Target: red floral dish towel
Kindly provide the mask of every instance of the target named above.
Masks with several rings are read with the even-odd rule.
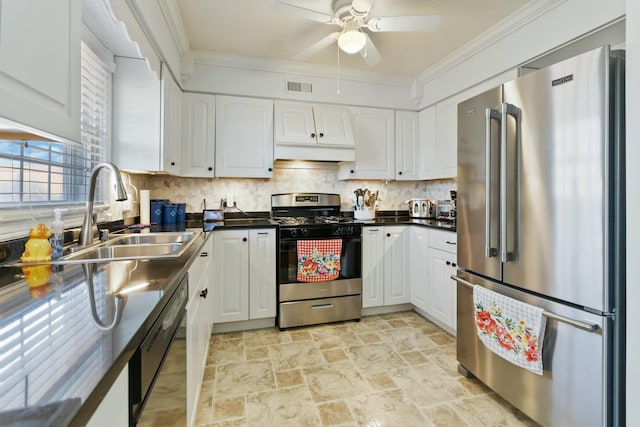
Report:
[[[342,239],[324,239],[322,240],[299,240],[297,243],[297,255],[298,261],[297,276],[297,280],[301,282],[320,282],[334,280],[339,276],[340,268],[340,260],[342,244]]]
[[[542,347],[546,322],[543,309],[518,301],[476,285],[473,291],[476,327],[478,337],[488,349],[510,362],[539,375],[543,375],[542,354]]]

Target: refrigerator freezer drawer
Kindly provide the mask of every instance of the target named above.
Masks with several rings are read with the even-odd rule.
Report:
[[[540,376],[514,365],[487,349],[477,337],[476,332],[472,286],[457,283],[457,357],[460,364],[504,398],[543,426],[609,426],[611,397],[606,395],[607,384],[611,379],[606,343],[609,339],[613,320],[531,296],[496,283],[469,276],[463,279],[475,284],[480,284],[489,289],[571,319],[587,324],[597,325],[595,332],[588,332],[568,323],[548,317],[543,346],[544,375]]]

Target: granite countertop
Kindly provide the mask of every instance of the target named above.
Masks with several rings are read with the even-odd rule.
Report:
[[[412,218],[406,215],[404,211],[382,211],[376,215],[376,217],[372,220],[365,220],[359,221],[365,226],[392,225],[418,225],[430,228],[434,228],[452,232],[456,232],[456,221],[443,221],[435,219],[424,219]]]
[[[0,425],[85,425],[121,371],[129,361],[184,276],[207,236],[200,229],[186,229],[198,233],[196,239],[180,257],[175,259],[114,261],[107,263],[91,264],[91,270],[82,265],[66,265],[52,268],[46,289],[30,288],[24,279],[21,269],[17,267],[1,267],[0,272],[10,284],[0,288],[0,419]],[[103,328],[114,321],[115,302],[117,293],[127,296],[120,320],[111,328]],[[104,327],[100,327],[93,317],[89,295],[88,274],[92,274],[97,315]],[[144,282],[148,284],[143,290],[137,290],[124,294],[122,290]]]

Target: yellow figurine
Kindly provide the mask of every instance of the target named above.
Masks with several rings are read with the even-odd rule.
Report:
[[[42,262],[51,260],[51,247],[48,239],[51,234],[50,229],[43,224],[38,224],[38,225],[30,229],[29,235],[29,239],[25,245],[25,250],[22,255],[21,260],[23,262]]]

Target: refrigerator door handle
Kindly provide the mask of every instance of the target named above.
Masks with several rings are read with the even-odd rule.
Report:
[[[498,248],[491,247],[491,184],[491,168],[492,152],[491,148],[492,136],[492,130],[491,121],[494,120],[501,121],[501,114],[499,110],[488,108],[485,109],[485,125],[486,129],[485,146],[485,229],[485,258],[490,258],[498,255]]]
[[[581,321],[577,320],[551,312],[547,310],[543,310],[543,315],[548,318],[553,319],[565,323],[582,330],[593,333],[599,328],[599,325],[594,324]],[[450,278],[456,282],[473,289],[476,285],[455,275],[451,275]]]
[[[513,252],[508,252],[507,247],[507,182],[508,180],[507,167],[508,127],[508,116],[512,116],[516,121],[516,142],[519,137],[520,131],[520,109],[513,105],[506,103],[502,103],[501,108],[501,122],[500,155],[500,246],[501,262],[507,262],[515,259],[515,247]]]

